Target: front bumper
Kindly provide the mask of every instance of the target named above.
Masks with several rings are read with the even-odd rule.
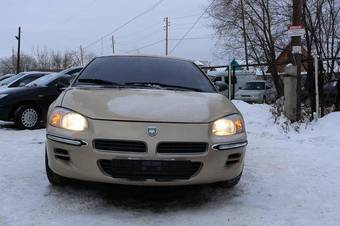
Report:
[[[242,96],[235,96],[236,101],[237,100],[241,100],[245,102],[254,103],[262,103],[263,101],[263,99],[259,97],[253,96],[244,97]]]
[[[246,134],[241,134],[230,137],[215,137],[209,136],[210,125],[206,124],[190,124],[127,122],[89,120],[89,131],[85,132],[72,132],[52,127],[48,125],[47,128],[48,137],[47,142],[47,151],[50,168],[56,173],[65,177],[88,181],[123,184],[134,185],[151,185],[155,186],[164,185],[178,185],[201,184],[212,183],[232,179],[238,176],[242,172],[246,147]],[[202,163],[202,167],[189,179],[179,179],[167,181],[160,181],[152,179],[140,180],[134,180],[122,178],[115,178],[106,174],[97,163],[102,160],[113,160],[111,159],[138,160],[177,161],[189,161]],[[93,139],[133,140],[147,143],[147,152],[143,153],[129,153],[98,150],[94,148]],[[157,152],[157,145],[161,142],[203,142],[207,143],[207,149],[204,153],[165,154]],[[148,136],[146,131],[148,127],[157,127],[159,132],[155,137]],[[67,150],[67,154],[62,158],[57,157],[56,150]],[[236,154],[239,158],[231,164],[227,164],[228,159]]]
[[[9,106],[0,105],[0,120],[6,121],[10,120],[10,112],[11,110]]]

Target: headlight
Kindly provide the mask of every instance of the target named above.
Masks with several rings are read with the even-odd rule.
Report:
[[[69,130],[76,131],[84,131],[88,126],[87,119],[83,116],[79,114],[63,108],[55,108],[52,113],[49,119],[49,124],[52,126]]]
[[[0,94],[0,99],[1,99],[7,96],[9,94]]]
[[[244,127],[244,123],[242,118],[240,115],[236,114],[234,114],[217,120],[213,123],[212,130],[213,135],[220,136],[228,136],[233,135],[244,132],[245,131]]]

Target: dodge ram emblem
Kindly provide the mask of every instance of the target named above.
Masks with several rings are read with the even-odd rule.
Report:
[[[155,137],[157,135],[158,131],[156,127],[149,127],[148,126],[147,131],[148,136],[153,137]]]

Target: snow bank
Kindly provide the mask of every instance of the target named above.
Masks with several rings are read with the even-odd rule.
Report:
[[[267,136],[272,137],[274,136],[287,139],[294,139],[300,141],[307,141],[316,142],[320,141],[324,142],[328,141],[332,145],[340,145],[340,138],[338,134],[340,127],[340,112],[335,112],[331,113],[320,119],[316,122],[314,121],[308,124],[304,123],[299,125],[300,128],[299,133],[292,128],[291,127],[287,134],[282,128],[282,122],[288,120],[283,118],[276,125],[274,122],[274,117],[270,111],[271,107],[270,105],[262,104],[249,104],[243,101],[233,100],[234,105],[239,109],[242,114],[243,114],[248,134],[252,134],[254,133],[261,136]]]
[[[61,188],[50,186],[46,178],[44,167],[44,150],[45,130],[27,131],[19,131],[9,125],[5,126],[0,121],[0,225],[18,226],[35,225],[142,225],[238,225],[340,225],[340,176],[340,156],[338,136],[340,121],[340,113],[333,113],[309,125],[298,133],[293,131],[286,133],[276,124],[270,110],[270,106],[258,104],[251,105],[240,101],[232,101],[243,114],[246,124],[249,144],[247,148],[244,172],[240,183],[233,189],[227,190],[209,186],[181,189],[170,188],[161,191],[145,190],[141,188],[120,188],[113,186],[105,187],[72,185]]]

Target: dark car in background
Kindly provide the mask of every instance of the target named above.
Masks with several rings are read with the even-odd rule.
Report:
[[[50,73],[51,72],[21,72],[21,73],[11,76],[8,78],[1,81],[0,82],[0,90],[8,88],[22,87],[37,79]]]
[[[323,89],[323,94],[324,102],[326,106],[330,106],[336,103],[337,91],[337,86],[338,80],[331,80],[324,84]]]
[[[81,70],[81,67],[64,70],[62,72],[49,74],[37,79],[23,87],[9,88],[0,90],[0,120],[7,121],[14,121],[17,127],[21,129],[34,129],[43,125],[46,120],[46,114],[49,106],[59,95],[65,87],[69,86],[70,83]]]

